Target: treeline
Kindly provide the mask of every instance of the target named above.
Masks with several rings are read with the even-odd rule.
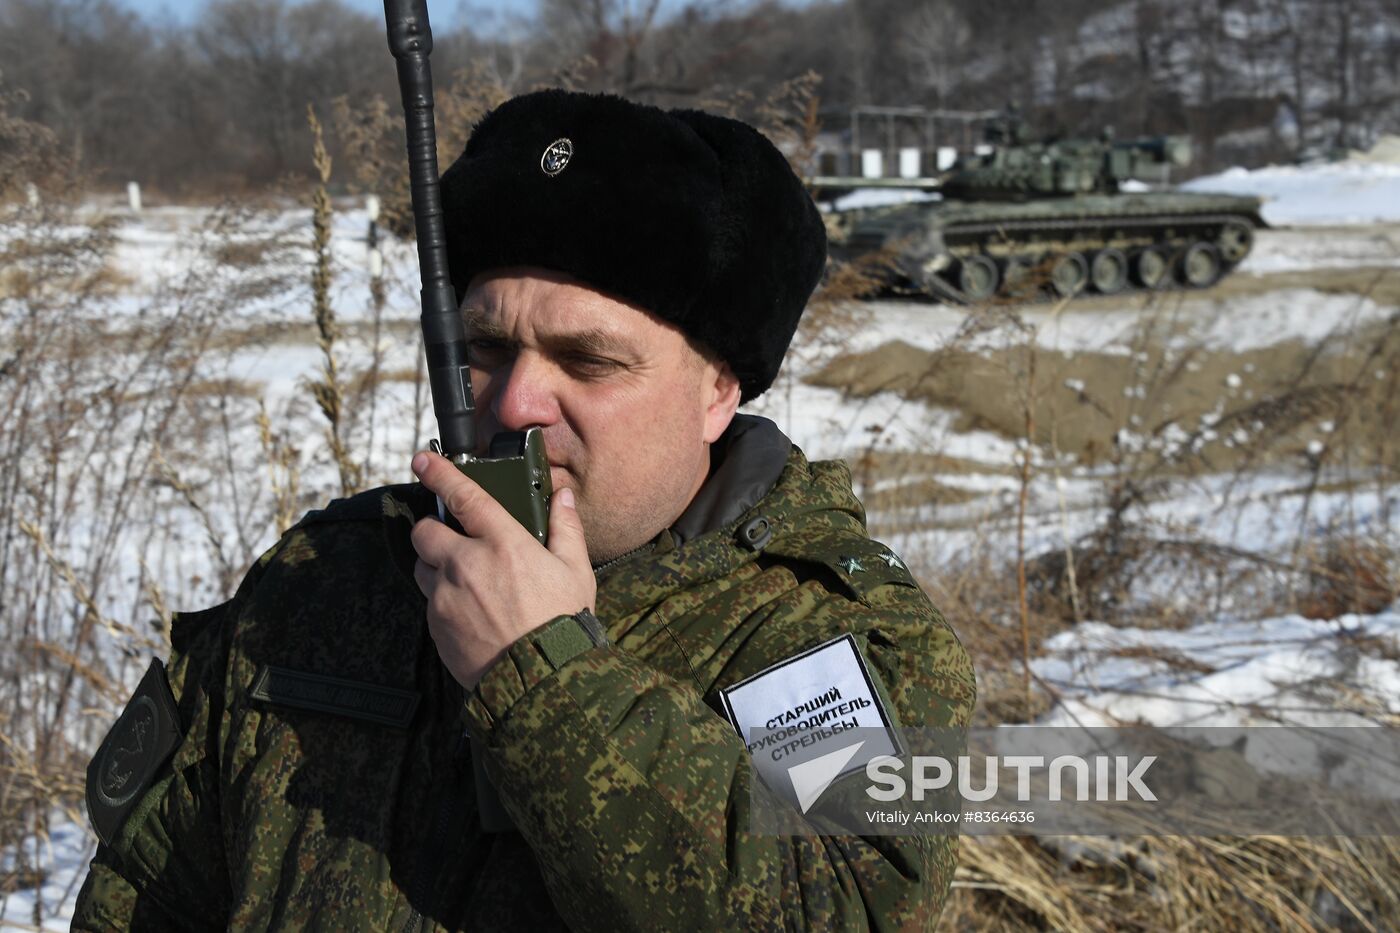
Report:
[[[825,0],[793,6],[774,1],[697,0],[663,11],[658,0],[542,0],[537,17],[437,29],[434,63],[439,86],[487,87],[513,93],[548,84],[606,90],[671,106],[723,104],[742,113],[762,109],[783,82],[815,72],[822,123],[840,130],[842,108],[869,103],[980,110],[1017,102],[1042,131],[1093,132],[1110,123],[1120,135],[1190,133],[1197,143],[1197,171],[1367,144],[1400,126],[1400,0]],[[150,23],[107,0],[0,0],[0,89],[25,93],[10,100],[10,113],[53,130],[65,157],[103,185],[134,179],[171,197],[243,189],[310,172],[307,108],[361,110],[378,95],[392,103],[397,95],[381,20],[334,0],[212,0],[188,27]]]

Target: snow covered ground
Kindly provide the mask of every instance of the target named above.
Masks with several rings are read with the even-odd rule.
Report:
[[[1328,269],[1385,268],[1400,266],[1400,226],[1393,223],[1364,226],[1302,226],[1264,230],[1257,237],[1255,247],[1235,274],[1260,275]]]
[[[1355,295],[1323,293],[1304,288],[1288,288],[1255,295],[1222,297],[1210,292],[1184,297],[1169,309],[1170,346],[1246,351],[1294,340],[1315,342],[1331,334],[1387,319],[1395,309]],[[1124,301],[1095,300],[1071,303],[1059,311],[1049,303],[1024,307],[1018,315],[1034,332],[1035,341],[1041,348],[1069,353],[1084,351],[1130,354],[1143,323],[1140,315],[1124,312]],[[960,306],[910,301],[887,300],[867,303],[873,313],[869,321],[841,347],[844,352],[864,352],[897,340],[931,352],[946,347],[964,326],[968,315]],[[994,349],[1008,344],[1007,330],[988,331],[958,344],[965,349]]]
[[[1313,727],[1374,725],[1378,718],[1400,714],[1400,662],[1367,656],[1354,649],[1358,637],[1400,639],[1400,605],[1374,616],[1345,615],[1333,620],[1311,620],[1296,615],[1256,620],[1221,618],[1180,631],[1121,628],[1090,621],[1049,639],[1047,655],[1033,662],[1034,672],[1064,698],[1040,721],[1046,725],[1093,727],[1143,723],[1162,727],[1291,725]]]
[[[1400,606],[1376,615],[1314,621],[1291,615],[1260,619],[1226,599],[1217,617],[1177,632],[1117,627],[1108,620],[1089,621],[1050,639],[1034,670],[1063,697],[1043,721],[1056,724],[1144,721],[1164,725],[1355,722],[1360,714],[1400,716],[1400,663],[1354,650],[1358,638],[1400,639]],[[866,450],[923,452],[986,467],[932,477],[972,496],[966,501],[909,514],[887,536],[896,549],[935,565],[985,545],[988,527],[1003,527],[1017,494],[1016,443],[991,431],[963,426],[954,413],[885,392],[860,400],[801,380],[838,352],[870,350],[896,339],[931,351],[945,346],[966,324],[963,308],[882,300],[867,305],[867,322],[836,347],[809,348],[749,410],[775,418],[810,457],[858,457]],[[1272,224],[1313,225],[1316,232],[1264,231],[1240,276],[1344,268],[1400,268],[1400,241],[1391,227],[1337,227],[1351,222],[1400,224],[1400,165],[1351,163],[1238,171],[1194,181],[1190,188],[1267,195],[1266,217]],[[1257,293],[1190,295],[1177,308],[1171,343],[1245,352],[1289,339],[1315,343],[1333,331],[1383,321],[1397,309],[1366,297],[1322,293],[1297,284]],[[1282,467],[1272,471],[1181,479],[1145,509],[1158,527],[1258,549],[1285,548],[1300,535],[1299,472]],[[117,263],[129,284],[114,302],[114,314],[162,314],[161,290],[208,258],[198,247],[209,210],[166,207],[125,219],[119,231]],[[1102,515],[1103,472],[1066,462],[1056,467],[1040,454],[1026,533],[1031,552],[1058,547],[1094,527]],[[261,243],[270,231],[282,246],[255,262],[287,280],[245,308],[240,323],[309,321],[307,212],[294,209],[244,227],[238,236]],[[1049,350],[1131,353],[1141,298],[1024,308],[1036,342]],[[64,929],[92,844],[86,829],[58,816],[50,841],[25,847],[49,871],[42,889],[11,894],[0,906],[0,925],[32,923],[37,895],[46,929]],[[256,388],[272,413],[289,412],[321,360],[317,348],[304,337],[236,344],[225,353],[218,373]],[[345,352],[368,353],[364,330],[372,316],[367,286],[366,214],[356,207],[337,213],[332,252],[337,266],[336,303],[341,320],[358,328]],[[392,335],[410,333],[418,309],[413,248],[390,240],[384,244],[387,292],[381,343],[386,371],[413,371],[417,341]],[[401,380],[382,395],[373,449],[376,477],[402,480],[411,440],[432,430],[414,406],[411,384]],[[1362,525],[1377,522],[1398,491],[1373,487],[1361,492],[1322,488],[1310,499],[1309,528],[1343,515]],[[151,564],[172,593],[209,568],[196,549],[174,550]],[[247,426],[235,439],[252,472],[262,469],[257,438]],[[312,448],[320,427],[314,412],[302,411],[292,428]],[[307,465],[305,482],[316,489],[332,486],[323,466]],[[104,605],[115,613],[132,604],[131,593],[108,593]],[[183,540],[198,541],[203,533],[188,514],[170,521],[186,523]],[[137,564],[145,532],[128,538],[130,565]],[[1005,337],[983,336],[967,346],[989,348]],[[883,479],[872,491],[924,478]]]
[[[1332,163],[1302,166],[1271,166],[1252,170],[1233,168],[1221,174],[1194,179],[1182,186],[1185,190],[1250,195],[1264,197],[1263,217],[1270,225],[1331,225],[1400,222],[1400,163],[1355,159]]]
[[[95,839],[85,824],[72,821],[66,814],[56,811],[51,817],[51,828],[48,840],[28,839],[23,844],[28,865],[42,865],[47,876],[41,887],[20,890],[7,896],[0,896],[0,931],[33,929],[37,914],[40,929],[62,931],[69,929],[77,896],[87,872],[87,865],[95,851]],[[0,876],[9,871],[16,862],[16,852],[0,853]]]

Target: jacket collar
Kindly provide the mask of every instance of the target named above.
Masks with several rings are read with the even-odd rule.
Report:
[[[793,444],[770,419],[737,413],[721,438],[710,448],[711,465],[708,477],[688,507],[672,526],[653,539],[625,554],[593,566],[600,579],[617,567],[640,557],[664,553],[706,533],[728,525],[751,508],[774,487],[787,463]]]
[[[729,519],[687,540],[677,542],[670,532],[650,554],[621,562],[600,580],[596,613],[611,622],[657,604],[676,593],[726,576],[745,564],[758,560],[760,552],[742,542],[740,529],[758,517],[766,518],[772,531],[771,547],[781,548],[785,538],[803,534],[818,524],[833,528],[846,528],[864,533],[864,512],[850,487],[849,469],[840,461],[809,464],[801,450],[787,441],[786,456],[776,481],[752,503],[737,503],[731,508],[704,506],[708,515]],[[735,482],[732,487],[740,497],[753,488],[749,483]],[[751,468],[736,463],[734,476],[750,475]],[[731,448],[725,461],[744,453],[746,446]],[[752,440],[761,441],[763,450],[771,451],[773,445],[760,434]],[[775,425],[771,431],[782,437]],[[690,518],[688,509],[681,520]],[[719,478],[723,468],[711,477]]]
[[[711,449],[711,473],[686,510],[671,527],[672,539],[679,545],[729,524],[752,507],[775,486],[788,461],[793,444],[770,419],[737,413],[726,431]]]

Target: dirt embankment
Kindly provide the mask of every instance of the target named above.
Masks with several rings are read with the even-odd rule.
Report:
[[[1319,448],[1346,447],[1355,466],[1387,461],[1400,409],[1400,325],[1384,322],[1357,329],[1346,341],[1318,348],[1296,340],[1245,351],[1146,345],[1134,354],[1086,351],[1066,352],[1023,346],[982,351],[954,348],[929,351],[899,341],[837,359],[809,378],[810,383],[864,396],[887,391],[953,411],[956,431],[987,430],[1012,439],[1024,435],[1028,404],[1034,419],[1034,441],[1091,465],[1112,456],[1117,444],[1157,451],[1166,459],[1216,469],[1317,455]]]
[[[1287,289],[1309,289],[1328,294],[1353,295],[1369,298],[1377,304],[1392,307],[1400,307],[1400,273],[1393,267],[1361,267],[1356,268],[1319,269],[1276,272],[1263,275],[1237,275],[1226,278],[1214,287],[1213,293],[1223,298],[1245,295],[1252,295]]]

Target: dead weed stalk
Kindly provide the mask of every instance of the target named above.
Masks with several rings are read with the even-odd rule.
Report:
[[[312,277],[313,314],[318,334],[318,346],[322,354],[322,370],[318,379],[307,380],[307,387],[327,422],[326,437],[329,451],[338,471],[342,496],[351,496],[360,489],[363,471],[360,464],[351,454],[346,442],[345,392],[337,362],[336,349],[339,331],[330,297],[330,290],[333,274],[330,252],[332,210],[328,189],[332,167],[331,158],[326,148],[321,124],[309,104],[307,115],[313,138],[313,161],[319,180],[312,197],[314,267]]]

